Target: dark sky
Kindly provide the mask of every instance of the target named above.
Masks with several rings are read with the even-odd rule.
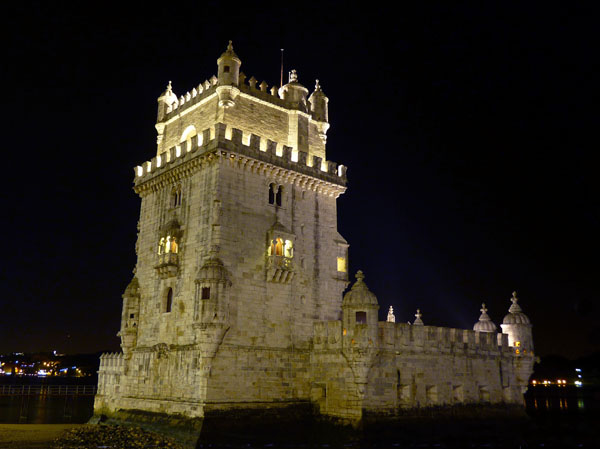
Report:
[[[600,349],[598,164],[591,159],[598,150],[598,11],[582,2],[445,2],[418,7],[395,3],[399,10],[349,6],[347,2],[314,4],[285,2],[222,7],[225,2],[165,3],[158,10],[144,2],[130,8],[106,3],[19,2],[19,6],[5,7],[2,70],[2,132],[5,193],[2,197],[3,261],[1,267],[0,352],[50,350],[87,352],[118,349],[121,295],[132,275],[140,199],[132,191],[133,167],[155,155],[156,99],[170,79],[179,95],[216,73],[216,60],[231,38],[246,75],[275,84],[279,82],[280,48],[285,48],[285,71],[297,68],[300,81],[312,90],[317,77],[330,100],[329,159],[348,166],[348,191],[338,201],[339,232],[350,242],[350,269],[365,271],[367,284],[379,298],[381,320],[393,304],[398,322],[412,321],[415,309],[420,306],[426,324],[471,328],[478,318],[481,301],[487,302],[491,317],[498,325],[509,307],[512,290],[517,290],[523,309],[533,322],[537,354],[558,354],[574,357]]]

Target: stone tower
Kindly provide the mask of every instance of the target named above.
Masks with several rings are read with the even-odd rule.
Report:
[[[96,410],[134,409],[202,417],[207,411],[272,401],[291,403],[308,398],[310,348],[314,320],[340,320],[342,293],[347,284],[347,243],[337,231],[336,198],[345,191],[345,167],[326,160],[326,132],[329,127],[326,97],[319,83],[310,97],[292,70],[289,83],[278,89],[240,73],[242,63],[230,44],[217,61],[217,75],[177,98],[170,83],[158,100],[156,157],[136,167],[134,190],[141,198],[135,277],[125,292],[120,336],[123,355],[116,363],[120,377],[110,378],[110,369],[105,369],[96,403]]]
[[[521,405],[534,359],[531,324],[518,305],[515,294],[499,335],[484,306],[473,330],[444,328],[424,323],[419,308],[411,325],[404,316],[396,321],[391,309],[386,322],[378,322],[378,301],[359,270],[353,287],[341,298],[348,283],[348,244],[337,231],[336,198],[346,190],[346,168],[326,160],[326,135],[329,127],[328,100],[318,81],[312,93],[300,83],[298,74],[292,69],[288,84],[278,88],[245,76],[240,70],[242,63],[231,43],[217,61],[217,75],[177,97],[170,82],[158,99],[156,156],[135,168],[134,189],[141,199],[135,275],[124,293],[120,334],[122,353],[101,355],[95,413],[117,420],[151,420],[152,424],[164,418],[169,429],[175,420],[197,430],[199,424],[234,421],[246,423],[251,416],[264,422],[262,413],[268,411],[279,426],[284,415],[297,422],[295,412],[316,413],[356,425],[367,416],[403,416],[409,409],[458,407]]]

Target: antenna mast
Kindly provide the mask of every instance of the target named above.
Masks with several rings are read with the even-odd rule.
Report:
[[[280,82],[280,87],[284,86],[283,85],[283,54],[284,50],[282,47],[281,52],[281,65]]]

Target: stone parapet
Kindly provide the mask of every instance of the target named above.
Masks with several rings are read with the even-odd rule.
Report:
[[[378,346],[380,350],[450,353],[464,352],[469,353],[512,353],[506,334],[479,332],[470,330],[430,326],[415,326],[402,323],[378,322]],[[341,326],[341,320],[332,322],[318,322],[314,324],[314,334],[313,345],[315,350],[336,350],[340,348],[342,340],[341,336],[344,331]]]
[[[180,114],[214,93],[218,85],[218,78],[213,75],[210,79],[206,80],[191,90],[180,96],[171,104],[167,108],[164,121],[168,121],[172,118]],[[257,81],[252,77],[248,80],[248,84],[246,84],[246,75],[240,74],[240,81],[237,87],[241,92],[276,106],[290,110],[293,109],[298,109],[298,105],[293,102],[287,101],[279,97],[279,87],[273,86],[269,89],[268,84],[264,81],[257,85]]]
[[[232,159],[245,158],[253,160],[257,163],[295,172],[293,177],[297,178],[301,175],[332,185],[344,187],[347,181],[346,172],[346,167],[331,161],[324,161],[319,157],[300,151],[295,151],[290,147],[261,137],[254,134],[244,135],[241,130],[229,127],[221,122],[216,125],[194,136],[190,142],[175,146],[146,162],[134,168],[135,174],[134,183],[137,191],[146,182],[174,168],[179,167],[198,157],[213,154],[219,157],[226,156]],[[318,182],[306,181],[307,186],[320,184]]]

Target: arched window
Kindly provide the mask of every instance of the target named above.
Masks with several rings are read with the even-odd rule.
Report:
[[[179,207],[181,204],[182,196],[181,185],[177,185],[172,188],[170,198],[170,207],[173,208]]]
[[[275,184],[271,183],[269,186],[269,196],[268,201],[269,199],[269,204],[274,204],[275,200]]]
[[[282,204],[282,194],[283,188],[284,187],[280,186],[279,187],[276,194],[276,204],[277,206],[281,206]]]
[[[191,125],[186,128],[182,134],[180,141],[180,142],[185,148],[185,150],[189,152],[192,148],[192,144],[191,139],[197,135],[197,133],[196,128],[192,125]]]
[[[275,241],[275,250],[274,252],[276,256],[283,256],[284,254],[284,250],[283,252],[284,247],[284,243],[282,239],[281,238],[277,238]]]
[[[165,253],[165,238],[161,238],[159,242],[158,249],[158,254],[160,255],[164,253]]]
[[[178,249],[177,238],[174,236],[167,235],[166,239],[161,239],[161,241],[165,240],[165,244],[164,251],[166,253],[177,253]]]
[[[292,258],[293,256],[293,245],[291,240],[285,240],[284,251],[284,256],[288,258]]]
[[[170,313],[172,308],[173,295],[173,291],[172,288],[168,288],[166,295],[165,302],[165,313]]]

